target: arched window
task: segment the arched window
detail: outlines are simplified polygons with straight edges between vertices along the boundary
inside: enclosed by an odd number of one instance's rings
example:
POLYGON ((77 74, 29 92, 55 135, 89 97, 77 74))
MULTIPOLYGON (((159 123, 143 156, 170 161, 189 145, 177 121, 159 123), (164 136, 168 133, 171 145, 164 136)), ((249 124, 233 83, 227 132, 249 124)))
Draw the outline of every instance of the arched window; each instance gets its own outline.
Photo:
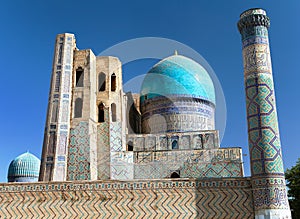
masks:
POLYGON ((127 147, 127 151, 133 151, 133 142, 132 141, 128 141, 127 147))
POLYGON ((52 113, 51 122, 57 122, 58 114, 58 100, 54 100, 52 104, 52 113))
POLYGON ((111 111, 112 115, 111 113, 112 117, 112 122, 115 122, 116 120, 116 105, 117 104, 113 103, 111 105, 111 111))
POLYGON ((98 76, 98 91, 105 91, 106 85, 106 76, 102 71, 98 76))
POLYGON ((62 62, 62 53, 63 43, 60 43, 59 46, 58 59, 58 64, 61 64, 62 62))
POLYGON ((100 103, 98 107, 98 122, 104 122, 104 104, 102 103, 100 103))
POLYGON ((52 163, 46 163, 45 178, 46 181, 51 181, 52 177, 53 165, 52 163))
POLYGON ((83 87, 84 77, 84 69, 83 71, 82 67, 79 67, 76 71, 76 87, 83 87))
POLYGON ((75 107, 74 114, 74 118, 78 118, 82 117, 82 112, 83 102, 81 98, 77 98, 75 101, 75 107))
POLYGON ((177 140, 173 140, 172 143, 172 149, 178 149, 178 141, 177 140))
POLYGON ((173 172, 170 177, 171 178, 180 178, 180 176, 177 172, 173 172))
POLYGON ((56 73, 55 86, 54 90, 55 92, 59 92, 60 86, 61 75, 61 71, 57 71, 56 73))
POLYGON ((116 76, 114 72, 111 76, 111 91, 116 91, 116 76))
POLYGON ((56 132, 54 131, 50 131, 49 139, 49 143, 47 149, 47 153, 50 154, 54 154, 54 152, 56 145, 56 132))

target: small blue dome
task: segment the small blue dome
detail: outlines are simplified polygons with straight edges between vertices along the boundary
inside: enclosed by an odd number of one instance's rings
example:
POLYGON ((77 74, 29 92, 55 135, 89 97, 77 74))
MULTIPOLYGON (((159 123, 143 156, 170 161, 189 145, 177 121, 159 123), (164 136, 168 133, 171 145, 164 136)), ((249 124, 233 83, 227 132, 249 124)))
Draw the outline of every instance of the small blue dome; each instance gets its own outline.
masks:
POLYGON ((160 96, 182 96, 199 98, 210 102, 215 104, 215 95, 214 86, 212 81, 207 71, 199 64, 193 60, 184 56, 180 55, 173 55, 162 60, 151 68, 151 69, 146 76, 143 82, 141 90, 141 102, 144 102, 145 99, 149 99, 160 96))
POLYGON ((32 154, 28 152, 27 152, 15 158, 15 159, 10 163, 8 171, 8 181, 11 182, 20 181, 24 182, 29 181, 37 181, 38 177, 39 177, 40 161, 37 157, 32 154))

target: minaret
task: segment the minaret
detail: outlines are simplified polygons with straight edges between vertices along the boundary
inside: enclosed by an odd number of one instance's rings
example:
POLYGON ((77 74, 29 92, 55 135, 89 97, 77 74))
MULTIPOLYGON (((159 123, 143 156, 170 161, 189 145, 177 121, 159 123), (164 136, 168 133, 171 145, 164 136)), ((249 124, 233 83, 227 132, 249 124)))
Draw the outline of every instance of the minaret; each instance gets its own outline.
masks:
POLYGON ((72 85, 73 53, 76 47, 75 37, 74 34, 65 33, 57 35, 56 40, 53 63, 51 84, 50 87, 49 99, 46 124, 45 127, 43 148, 39 179, 41 181, 62 181, 66 180, 67 162, 68 146, 69 136, 71 107, 72 85))
POLYGON ((246 89, 246 97, 249 149, 250 153, 253 194, 255 213, 255 218, 291 218, 291 214, 287 197, 281 149, 280 137, 279 133, 275 99, 268 35, 268 30, 270 23, 269 17, 266 16, 266 12, 261 9, 249 9, 241 14, 238 24, 238 28, 242 37, 245 91, 246 89))

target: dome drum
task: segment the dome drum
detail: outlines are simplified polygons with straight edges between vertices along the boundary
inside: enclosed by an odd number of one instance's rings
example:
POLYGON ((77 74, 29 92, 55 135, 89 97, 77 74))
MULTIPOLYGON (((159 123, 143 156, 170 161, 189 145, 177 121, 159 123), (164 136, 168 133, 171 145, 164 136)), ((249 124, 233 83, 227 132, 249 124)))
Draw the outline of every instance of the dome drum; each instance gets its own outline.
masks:
POLYGON ((143 133, 150 133, 181 132, 188 132, 198 130, 214 130, 215 126, 214 117, 215 109, 214 105, 208 102, 199 99, 191 98, 184 98, 180 97, 174 98, 159 97, 144 102, 142 106, 142 127, 143 133))

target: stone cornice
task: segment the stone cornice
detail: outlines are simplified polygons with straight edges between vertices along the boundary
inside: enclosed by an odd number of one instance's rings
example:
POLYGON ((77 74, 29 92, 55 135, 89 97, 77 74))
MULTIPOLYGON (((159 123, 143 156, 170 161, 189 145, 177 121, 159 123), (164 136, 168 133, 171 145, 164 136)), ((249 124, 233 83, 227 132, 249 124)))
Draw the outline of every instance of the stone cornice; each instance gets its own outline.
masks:
POLYGON ((139 190, 148 189, 171 189, 176 188, 197 189, 201 188, 216 189, 240 188, 251 189, 251 183, 249 177, 238 177, 236 178, 220 178, 198 179, 179 179, 137 180, 130 180, 126 181, 116 180, 94 181, 80 181, 46 182, 24 183, 0 183, 0 193, 17 192, 45 191, 77 191, 88 190, 92 191, 97 190, 130 190, 135 189, 139 190))

